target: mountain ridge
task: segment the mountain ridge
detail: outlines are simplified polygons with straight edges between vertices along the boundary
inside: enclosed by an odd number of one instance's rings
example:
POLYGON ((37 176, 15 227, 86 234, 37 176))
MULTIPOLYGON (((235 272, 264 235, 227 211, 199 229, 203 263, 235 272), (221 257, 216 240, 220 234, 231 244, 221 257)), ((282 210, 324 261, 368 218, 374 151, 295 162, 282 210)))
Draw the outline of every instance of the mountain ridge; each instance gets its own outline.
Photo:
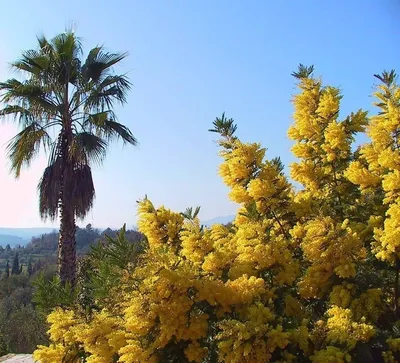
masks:
POLYGON ((215 217, 211 219, 205 221, 201 221, 201 224, 208 227, 214 224, 225 224, 229 223, 233 221, 235 217, 235 215, 229 215, 225 216, 221 216, 215 217))
MULTIPOLYGON (((11 247, 19 244, 22 245, 26 245, 33 237, 37 237, 43 234, 48 234, 58 230, 58 228, 44 227, 20 228, 14 228, 0 227, 0 246, 5 246, 9 243, 11 247)), ((225 224, 229 223, 233 221, 235 216, 233 215, 228 215, 226 216, 218 216, 208 220, 202 221, 200 223, 208 228, 214 224, 225 224)), ((101 230, 107 230, 103 229, 99 228, 101 230)))
POLYGON ((10 243, 10 246, 14 246, 18 244, 22 245, 26 245, 33 237, 39 236, 43 234, 50 233, 55 230, 58 230, 55 228, 42 227, 24 228, 12 228, 0 227, 0 246, 4 246, 10 243))
POLYGON ((22 245, 21 246, 26 244, 30 241, 28 239, 24 239, 18 236, 11 235, 7 234, 1 234, 0 232, 0 246, 3 246, 10 245, 10 247, 14 247, 18 245, 22 245))

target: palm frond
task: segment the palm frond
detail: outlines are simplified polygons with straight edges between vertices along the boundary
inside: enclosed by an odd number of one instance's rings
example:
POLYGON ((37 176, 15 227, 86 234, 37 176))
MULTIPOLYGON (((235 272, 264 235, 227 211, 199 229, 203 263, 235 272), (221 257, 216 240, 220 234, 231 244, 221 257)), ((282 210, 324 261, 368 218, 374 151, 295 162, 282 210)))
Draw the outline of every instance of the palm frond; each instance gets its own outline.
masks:
POLYGON ((12 103, 26 107, 29 107, 32 114, 52 116, 56 114, 58 110, 57 104, 53 103, 51 98, 43 87, 33 82, 25 81, 26 82, 21 82, 16 79, 11 79, 0 83, 1 101, 5 103, 12 103))
POLYGON ((115 116, 113 111, 111 110, 107 110, 96 113, 88 114, 87 118, 84 122, 84 126, 88 126, 90 127, 91 125, 99 127, 103 125, 108 118, 114 119, 115 116))
POLYGON ((133 135, 129 128, 124 125, 117 122, 113 119, 113 114, 111 111, 108 111, 90 115, 83 125, 88 128, 94 127, 97 135, 107 140, 109 140, 121 138, 123 141, 132 145, 137 145, 137 139, 133 135))
POLYGON ((37 76, 44 72, 48 69, 49 65, 49 58, 40 52, 36 50, 29 50, 23 53, 22 58, 11 64, 13 68, 30 73, 33 75, 37 76))
POLYGON ((18 120, 20 124, 24 127, 25 127, 29 124, 34 121, 34 117, 29 109, 21 106, 15 105, 7 105, 7 106, 0 110, 0 117, 6 118, 5 117, 9 116, 13 117, 14 120, 18 120))
POLYGON ((89 132, 81 132, 74 135, 72 143, 70 148, 69 153, 70 160, 80 163, 88 164, 92 162, 99 164, 101 164, 106 156, 107 146, 107 142, 101 138, 89 132))
POLYGON ((82 68, 82 72, 85 80, 88 81, 92 81, 96 83, 102 80, 106 76, 108 75, 108 72, 112 66, 124 59, 128 54, 126 53, 109 53, 103 51, 103 47, 99 46, 94 48, 90 51, 84 64, 82 68))
POLYGON ((121 138, 123 141, 132 145, 137 145, 137 140, 133 135, 129 129, 129 128, 124 125, 112 120, 107 120, 103 128, 105 136, 111 139, 115 137, 116 138, 121 138))
POLYGON ((126 95, 132 86, 126 76, 122 75, 111 75, 106 77, 97 85, 92 88, 89 93, 84 105, 85 110, 97 109, 103 111, 106 109, 112 109, 115 100, 121 104, 124 104, 126 101, 126 95))
POLYGON ((124 91, 124 93, 130 89, 131 88, 131 84, 128 79, 125 75, 110 75, 106 77, 105 77, 96 89, 100 92, 103 91, 103 92, 113 87, 120 89, 124 91))
POLYGON ((65 64, 72 61, 72 60, 80 57, 82 53, 82 49, 81 40, 71 31, 70 31, 59 34, 52 39, 51 42, 53 48, 56 53, 65 64))
POLYGON ((38 41, 40 51, 44 53, 44 54, 48 54, 50 50, 51 51, 55 51, 54 50, 51 45, 51 44, 43 34, 37 36, 37 43, 38 41))
POLYGON ((47 68, 42 72, 39 75, 36 79, 41 84, 50 88, 51 89, 60 87, 60 84, 57 84, 57 79, 59 72, 58 62, 57 58, 57 54, 52 44, 42 35, 37 37, 38 45, 38 51, 43 58, 46 59, 47 64, 47 68))
POLYGON ((51 45, 54 50, 53 65, 54 70, 53 71, 54 75, 57 76, 59 83, 69 83, 76 84, 81 72, 81 65, 80 58, 82 54, 82 47, 80 39, 79 40, 73 32, 70 31, 63 33, 58 35, 51 40, 51 45))
POLYGON ((31 161, 38 154, 41 144, 46 148, 50 145, 51 139, 45 130, 36 122, 33 122, 25 128, 14 137, 10 141, 7 147, 9 157, 11 161, 11 169, 15 174, 17 179, 20 175, 20 171, 23 166, 29 166, 31 161))

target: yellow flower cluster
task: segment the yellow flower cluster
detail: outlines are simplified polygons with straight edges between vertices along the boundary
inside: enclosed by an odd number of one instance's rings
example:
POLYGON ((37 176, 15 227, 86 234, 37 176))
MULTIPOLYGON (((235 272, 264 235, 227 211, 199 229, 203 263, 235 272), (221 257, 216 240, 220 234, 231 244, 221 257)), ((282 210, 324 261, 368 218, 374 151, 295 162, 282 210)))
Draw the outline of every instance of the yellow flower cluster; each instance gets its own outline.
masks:
POLYGON ((204 257, 211 252, 213 245, 211 238, 208 233, 202 233, 199 221, 197 220, 191 222, 185 223, 184 228, 180 233, 182 250, 181 253, 185 258, 189 260, 195 265, 199 265, 204 263, 204 257))
POLYGON ((178 236, 179 233, 182 228, 184 218, 178 213, 174 213, 163 207, 156 210, 155 208, 149 199, 146 198, 139 204, 138 211, 140 217, 138 221, 138 228, 144 233, 148 239, 150 246, 157 248, 163 244, 174 244, 175 240, 178 236))
POLYGON ((361 147, 359 160, 354 161, 349 167, 346 173, 346 177, 355 184, 359 185, 363 189, 373 188, 372 193, 380 188, 384 194, 384 203, 388 205, 385 222, 383 227, 375 229, 374 253, 378 259, 392 263, 396 262, 400 257, 399 229, 400 225, 400 128, 400 88, 397 84, 394 73, 385 73, 378 78, 382 81, 374 95, 377 99, 376 105, 380 110, 379 114, 371 117, 367 132, 371 142, 361 147))
POLYGON ((394 363, 398 361, 395 358, 394 354, 400 352, 400 338, 390 338, 386 340, 386 342, 390 350, 388 351, 384 351, 382 354, 382 359, 383 357, 385 363, 394 363))
POLYGON ((375 237, 376 241, 373 242, 373 250, 378 258, 385 261, 394 262, 400 259, 400 240, 399 242, 400 234, 400 201, 395 203, 391 204, 386 213, 386 217, 383 228, 375 228, 375 237))
POLYGON ((328 346, 326 349, 318 351, 311 357, 311 361, 315 363, 348 363, 352 362, 352 360, 351 355, 341 349, 338 348, 333 346, 328 346))
POLYGON ((334 306, 328 310, 327 330, 328 328, 327 340, 331 343, 345 344, 350 349, 354 348, 357 342, 366 342, 375 335, 375 330, 373 326, 362 322, 358 323, 353 320, 353 315, 350 309, 345 309, 335 306, 334 306))
POLYGON ((389 338, 388 340, 387 338, 387 343, 390 349, 394 352, 400 352, 400 338, 389 338))
POLYGON ((281 326, 272 327, 271 323, 275 317, 269 308, 258 303, 240 312, 244 320, 238 320, 234 319, 224 320, 219 324, 220 332, 216 337, 222 361, 227 362, 248 362, 254 363, 262 361, 268 361, 274 351, 278 347, 282 349, 289 343, 289 333, 283 331, 281 326))
POLYGON ((356 274, 355 262, 366 257, 366 253, 361 240, 356 231, 351 228, 347 220, 342 223, 337 223, 330 217, 324 218, 317 218, 308 222, 303 225, 297 225, 292 234, 296 236, 302 236, 301 245, 305 257, 311 264, 299 284, 300 292, 302 296, 307 298, 316 297, 322 297, 331 283, 331 278, 334 274, 341 278, 347 278, 352 277, 356 274))
POLYGON ((387 363, 397 363, 397 362, 391 351, 386 351, 382 352, 382 357, 384 362, 387 363))
POLYGON ((343 283, 345 284, 334 286, 330 294, 330 303, 339 307, 343 308, 347 308, 350 304, 352 300, 352 290, 354 290, 354 285, 347 283, 343 283))
POLYGON ((48 333, 53 344, 48 347, 42 346, 38 347, 34 354, 34 358, 39 361, 44 363, 49 362, 61 362, 75 357, 83 350, 91 355, 85 361, 89 363, 110 363, 121 347, 126 346, 125 333, 120 329, 123 325, 123 320, 111 314, 104 310, 94 314, 89 325, 83 317, 79 317, 73 310, 64 310, 59 308, 50 314, 47 319, 50 326, 48 333))
POLYGON ((293 117, 295 121, 294 125, 289 128, 288 137, 296 142, 292 149, 293 154, 302 161, 291 164, 291 178, 303 184, 307 191, 312 191, 315 197, 324 197, 330 179, 334 184, 337 192, 341 191, 341 180, 344 169, 343 161, 347 161, 351 153, 351 144, 354 140, 353 134, 364 130, 366 123, 366 113, 361 111, 348 117, 345 121, 339 122, 338 119, 341 96, 339 90, 333 87, 323 87, 320 79, 304 77, 299 83, 300 93, 294 97, 295 112, 293 117))
POLYGON ((233 141, 232 149, 228 150, 222 150, 221 155, 225 161, 220 167, 220 174, 224 181, 229 187, 233 188, 239 184, 245 185, 250 181, 259 167, 262 163, 265 155, 265 149, 261 148, 261 145, 257 143, 248 144, 239 142, 240 140, 233 141))
POLYGON ((308 330, 309 319, 305 319, 301 321, 301 325, 297 328, 291 331, 290 340, 291 344, 297 345, 304 353, 307 357, 309 355, 310 349, 310 337, 311 339, 309 328, 308 330))
POLYGON ((231 188, 230 197, 233 201, 242 204, 255 203, 258 212, 264 215, 271 213, 278 214, 283 202, 287 201, 291 193, 291 187, 287 180, 277 169, 271 161, 264 161, 265 151, 259 144, 245 144, 236 138, 231 144, 229 149, 225 150, 221 153, 225 161, 220 167, 220 173, 226 185, 231 188))
POLYGON ((379 317, 383 313, 384 307, 383 292, 381 288, 376 288, 372 289, 368 289, 364 292, 357 298, 352 301, 350 308, 356 321, 360 321, 364 318, 371 322, 376 323, 379 317))
POLYGON ((361 162, 357 160, 351 163, 345 173, 346 178, 347 178, 352 182, 360 186, 361 190, 365 190, 365 189, 377 187, 381 182, 381 177, 373 172, 364 167, 361 162))

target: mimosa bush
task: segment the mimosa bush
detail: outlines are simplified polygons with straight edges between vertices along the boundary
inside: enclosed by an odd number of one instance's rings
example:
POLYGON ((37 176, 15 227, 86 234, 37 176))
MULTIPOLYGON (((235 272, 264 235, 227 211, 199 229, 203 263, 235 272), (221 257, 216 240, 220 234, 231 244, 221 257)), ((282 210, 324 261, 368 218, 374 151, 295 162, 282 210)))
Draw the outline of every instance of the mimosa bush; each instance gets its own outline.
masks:
POLYGON ((96 248, 86 260, 87 269, 76 289, 81 289, 75 304, 55 308, 48 317, 51 346, 38 348, 34 356, 43 363, 82 359, 90 363, 138 362, 395 362, 400 360, 399 272, 400 256, 400 92, 394 71, 377 76, 381 83, 375 92, 379 114, 370 116, 362 109, 343 117, 340 113, 341 92, 338 88, 324 85, 321 79, 314 76, 312 67, 301 66, 294 74, 300 91, 294 96, 294 122, 287 135, 294 141, 292 151, 298 160, 290 166, 290 179, 286 177, 280 159, 268 159, 266 149, 257 143, 247 143, 237 138, 235 121, 224 116, 215 120, 212 131, 219 133, 222 163, 218 172, 230 190, 229 197, 240 206, 232 224, 203 227, 198 218, 199 209, 178 213, 163 207, 155 207, 147 197, 138 203, 138 229, 146 238, 141 249, 120 253, 130 248, 124 241, 123 232, 118 238, 96 248), (366 133, 371 140, 359 148, 354 147, 356 133, 366 133))

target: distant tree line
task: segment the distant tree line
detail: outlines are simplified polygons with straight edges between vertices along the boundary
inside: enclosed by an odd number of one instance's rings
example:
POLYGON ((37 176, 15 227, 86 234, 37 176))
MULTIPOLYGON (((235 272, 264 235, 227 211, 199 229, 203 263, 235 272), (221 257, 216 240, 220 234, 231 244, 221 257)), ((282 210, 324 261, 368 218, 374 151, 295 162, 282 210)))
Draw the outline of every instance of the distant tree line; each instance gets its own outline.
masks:
MULTIPOLYGON (((9 275, 19 275, 23 272, 24 268, 24 264, 20 264, 19 256, 18 252, 14 255, 11 271, 10 268, 9 260, 6 261, 6 263, 4 271, 2 275, 0 273, 0 279, 3 278, 7 278, 11 276, 9 275)), ((34 265, 32 257, 30 256, 27 263, 26 268, 26 272, 28 276, 31 276, 43 266, 43 262, 39 259, 34 265)))
MULTIPOLYGON (((29 243, 25 246, 18 245, 12 248, 9 244, 4 247, 0 245, 0 266, 4 271, 6 261, 14 261, 17 252, 19 255, 20 261, 18 262, 28 265, 30 259, 32 265, 32 257, 35 261, 40 257, 49 258, 49 256, 55 256, 57 251, 59 235, 58 231, 54 231, 37 237, 33 237, 29 243)), ((89 250, 91 245, 97 244, 100 240, 104 239, 106 235, 110 237, 115 237, 119 230, 108 228, 102 231, 102 230, 95 228, 94 229, 90 223, 84 228, 77 227, 76 232, 77 251, 78 256, 86 254, 89 250)), ((126 237, 130 242, 135 242, 141 239, 141 234, 134 230, 128 230, 126 233, 126 237)))

